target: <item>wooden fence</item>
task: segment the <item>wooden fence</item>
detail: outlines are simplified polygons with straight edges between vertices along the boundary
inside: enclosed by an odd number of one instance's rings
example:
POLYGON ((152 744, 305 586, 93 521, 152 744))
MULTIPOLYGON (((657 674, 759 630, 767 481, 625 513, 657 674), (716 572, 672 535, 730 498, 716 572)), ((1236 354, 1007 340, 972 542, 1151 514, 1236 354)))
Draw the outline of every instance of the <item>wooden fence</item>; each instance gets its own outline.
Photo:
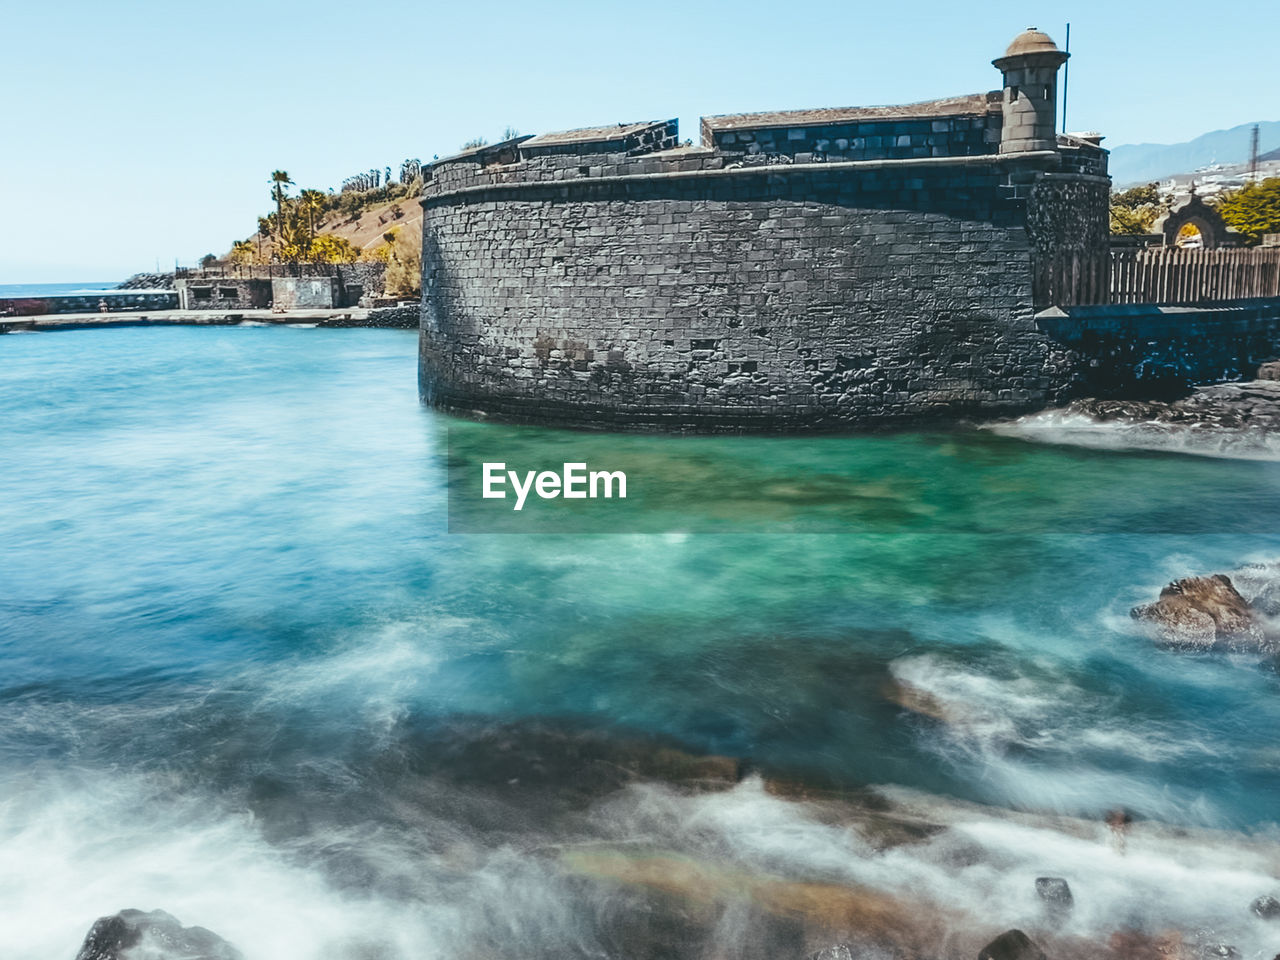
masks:
POLYGON ((1280 248, 1235 248, 1204 250, 1199 249, 1150 248, 1146 249, 1120 249, 1111 251, 1109 303, 1192 304, 1250 298, 1280 296, 1280 248))

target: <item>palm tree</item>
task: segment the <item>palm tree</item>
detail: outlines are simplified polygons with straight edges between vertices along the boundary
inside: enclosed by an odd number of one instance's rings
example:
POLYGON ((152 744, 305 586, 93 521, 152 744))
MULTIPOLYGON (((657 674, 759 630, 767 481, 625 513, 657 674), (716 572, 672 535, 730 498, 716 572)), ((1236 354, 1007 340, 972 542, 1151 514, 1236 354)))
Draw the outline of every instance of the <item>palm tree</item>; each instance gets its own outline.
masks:
POLYGON ((323 209, 323 205, 327 198, 322 191, 311 189, 303 189, 300 194, 300 200, 308 216, 309 240, 315 238, 315 217, 317 212, 323 209))
POLYGON ((257 248, 258 258, 261 263, 262 257, 262 250, 261 252, 262 239, 270 234, 272 229, 272 225, 271 220, 267 217, 258 217, 257 248))
POLYGON ((238 265, 252 263, 254 258, 254 246, 249 240, 242 241, 234 241, 232 246, 231 261, 238 265))
POLYGON ((273 194, 277 207, 277 231, 281 229, 284 221, 283 212, 283 204, 285 197, 285 187, 294 184, 287 172, 282 170, 276 170, 271 173, 271 182, 273 186, 273 194))

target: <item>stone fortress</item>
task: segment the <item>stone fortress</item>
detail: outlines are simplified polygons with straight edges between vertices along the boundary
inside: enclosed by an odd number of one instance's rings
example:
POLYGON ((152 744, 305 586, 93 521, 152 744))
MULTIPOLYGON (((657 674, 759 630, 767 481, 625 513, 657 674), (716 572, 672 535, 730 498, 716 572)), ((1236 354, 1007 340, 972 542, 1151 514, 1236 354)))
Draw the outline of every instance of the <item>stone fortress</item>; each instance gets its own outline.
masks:
POLYGON ((1057 134, 1057 77, 1068 55, 1034 27, 1019 35, 994 63, 1004 79, 1000 90, 901 106, 803 110, 705 117, 699 146, 679 144, 676 120, 629 124, 523 137, 465 152, 425 166, 420 390, 425 401, 450 412, 589 427, 712 430, 824 429, 1026 411, 1064 400, 1077 390, 1088 361, 1076 337, 1062 335, 1062 308, 1105 301, 1108 267, 1108 158, 1098 136, 1057 134))

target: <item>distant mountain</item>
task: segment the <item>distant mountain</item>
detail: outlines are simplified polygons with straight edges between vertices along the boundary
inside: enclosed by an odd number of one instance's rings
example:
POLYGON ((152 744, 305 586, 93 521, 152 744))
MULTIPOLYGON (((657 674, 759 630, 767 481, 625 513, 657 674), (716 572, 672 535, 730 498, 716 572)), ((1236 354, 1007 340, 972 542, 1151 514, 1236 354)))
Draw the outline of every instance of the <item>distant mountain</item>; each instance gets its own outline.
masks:
MULTIPOLYGON (((1115 186, 1122 187, 1158 180, 1180 173, 1190 173, 1198 168, 1214 163, 1232 164, 1247 163, 1249 156, 1252 122, 1228 129, 1209 132, 1184 143, 1119 145, 1111 149, 1110 170, 1115 186)), ((1280 149, 1280 121, 1260 122, 1260 152, 1264 153, 1280 149)))

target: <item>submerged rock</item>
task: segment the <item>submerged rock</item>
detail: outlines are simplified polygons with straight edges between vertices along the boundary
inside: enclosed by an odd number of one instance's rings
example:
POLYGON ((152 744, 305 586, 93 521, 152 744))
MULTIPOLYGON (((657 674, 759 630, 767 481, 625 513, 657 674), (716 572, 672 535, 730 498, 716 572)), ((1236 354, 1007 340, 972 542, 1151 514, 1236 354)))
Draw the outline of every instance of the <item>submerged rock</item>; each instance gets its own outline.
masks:
POLYGON ((1220 943, 1205 943, 1200 945, 1199 954, 1200 960, 1238 960, 1241 956, 1239 950, 1232 945, 1220 943))
POLYGON ((1280 617, 1280 579, 1268 582, 1250 602, 1251 608, 1258 614, 1264 617, 1271 618, 1280 617))
POLYGON ((1215 574, 1207 577, 1191 577, 1175 581, 1164 588, 1155 603, 1138 606, 1131 610, 1131 617, 1151 627, 1160 642, 1173 647, 1203 650, 1222 648, 1237 650, 1258 650, 1268 645, 1262 626, 1255 612, 1225 574, 1215 574))
POLYGON ((1131 930, 1115 932, 1109 940, 1110 953, 1118 960, 1190 960, 1181 933, 1174 931, 1166 931, 1157 935, 1131 930))
POLYGON ((211 931, 199 926, 185 927, 173 916, 161 910, 146 912, 135 909, 125 909, 114 915, 101 918, 94 923, 76 956, 76 960, 243 960, 242 954, 233 946, 211 931))
POLYGON ((1040 877, 1035 880, 1036 893, 1045 905, 1050 918, 1056 922, 1062 922, 1071 912, 1074 905, 1074 899, 1067 880, 1059 877, 1040 877))
POLYGON ((1257 898, 1253 901, 1250 907, 1252 913, 1261 919, 1274 920, 1280 919, 1280 900, 1271 895, 1265 895, 1257 898))
POLYGON ((984 947, 978 956, 978 960, 1046 960, 1045 954, 1023 931, 1015 929, 1004 932, 984 947))
POLYGON ((859 960, 851 947, 848 943, 838 943, 822 949, 810 955, 807 960, 859 960))

